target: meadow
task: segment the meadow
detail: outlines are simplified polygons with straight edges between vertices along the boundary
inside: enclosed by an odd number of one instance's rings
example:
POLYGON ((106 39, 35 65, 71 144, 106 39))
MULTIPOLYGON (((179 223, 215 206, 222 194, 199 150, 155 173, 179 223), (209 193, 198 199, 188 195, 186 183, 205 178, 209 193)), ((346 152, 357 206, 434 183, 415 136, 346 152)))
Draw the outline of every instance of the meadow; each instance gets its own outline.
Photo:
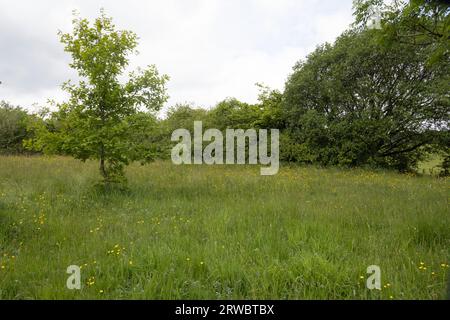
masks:
POLYGON ((259 166, 178 166, 162 161, 143 166, 136 164, 127 168, 128 191, 102 190, 94 186, 99 176, 97 162, 82 162, 62 157, 26 157, 2 156, 0 163, 0 299, 310 299, 445 299, 449 270, 450 236, 449 179, 429 176, 399 174, 394 172, 290 166, 282 166, 276 176, 260 176, 259 166), (70 265, 81 265, 82 290, 66 289, 66 268, 70 265), (379 265, 381 269, 382 290, 366 289, 366 268, 370 265, 379 265))

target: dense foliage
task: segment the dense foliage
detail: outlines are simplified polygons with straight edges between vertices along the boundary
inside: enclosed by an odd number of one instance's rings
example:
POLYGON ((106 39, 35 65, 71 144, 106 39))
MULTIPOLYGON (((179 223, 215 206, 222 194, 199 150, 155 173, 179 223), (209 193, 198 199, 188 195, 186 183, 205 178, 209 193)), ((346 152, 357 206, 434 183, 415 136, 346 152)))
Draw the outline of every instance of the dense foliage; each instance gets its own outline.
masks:
POLYGON ((17 154, 24 153, 23 140, 29 138, 30 134, 27 130, 27 123, 29 116, 26 110, 19 107, 15 107, 4 101, 0 101, 0 154, 17 154))
POLYGON ((128 83, 118 81, 128 62, 127 56, 137 46, 136 35, 128 31, 116 31, 112 21, 103 14, 91 26, 86 19, 75 18, 73 34, 60 34, 61 40, 73 59, 71 66, 77 70, 82 80, 76 85, 68 82, 63 86, 70 94, 70 100, 57 106, 57 111, 29 116, 21 109, 2 104, 0 128, 0 150, 22 152, 21 142, 24 138, 27 147, 47 153, 57 153, 71 155, 81 160, 99 159, 101 173, 105 181, 123 180, 123 167, 131 162, 170 157, 171 134, 175 129, 184 128, 192 131, 195 120, 203 121, 203 128, 280 129, 281 161, 343 166, 371 166, 396 169, 402 171, 412 170, 428 153, 438 153, 443 160, 443 172, 448 172, 450 136, 448 131, 450 110, 449 7, 439 1, 398 1, 388 4, 380 0, 357 0, 355 4, 355 24, 332 44, 327 43, 317 47, 315 51, 295 65, 283 92, 260 85, 259 103, 249 104, 230 97, 208 110, 181 103, 170 108, 163 119, 157 119, 154 113, 166 102, 165 85, 168 76, 160 76, 154 66, 129 75, 128 83), (373 13, 376 5, 382 18, 380 29, 369 29, 364 26, 373 13))
POLYGON ((320 47, 305 60, 297 64, 286 85, 284 105, 289 132, 301 146, 301 152, 296 156, 299 161, 318 162, 322 164, 357 166, 367 164, 405 170, 413 166, 430 145, 434 144, 441 131, 447 129, 449 108, 448 87, 450 70, 448 62, 430 65, 426 63, 428 50, 424 49, 409 50, 400 44, 389 49, 378 45, 370 31, 358 32, 351 31, 344 34, 332 45, 327 44, 320 47))

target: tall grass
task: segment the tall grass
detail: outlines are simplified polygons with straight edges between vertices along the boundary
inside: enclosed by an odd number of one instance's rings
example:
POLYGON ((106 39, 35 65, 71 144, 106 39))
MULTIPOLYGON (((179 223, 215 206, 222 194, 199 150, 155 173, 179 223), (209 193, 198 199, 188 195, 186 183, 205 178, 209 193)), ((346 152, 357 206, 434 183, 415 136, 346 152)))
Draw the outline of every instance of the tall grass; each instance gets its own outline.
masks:
POLYGON ((259 176, 259 166, 176 166, 168 162, 158 162, 145 166, 134 165, 128 168, 129 190, 104 192, 94 186, 99 173, 95 162, 83 163, 66 158, 50 158, 0 157, 0 299, 94 299, 113 298, 136 299, 241 299, 445 299, 450 243, 450 213, 448 199, 449 179, 355 170, 319 169, 311 167, 283 167, 277 176, 259 176), (82 290, 66 289, 66 268, 73 264, 82 266, 82 290), (380 265, 382 273, 382 290, 368 290, 365 285, 368 265, 380 265))

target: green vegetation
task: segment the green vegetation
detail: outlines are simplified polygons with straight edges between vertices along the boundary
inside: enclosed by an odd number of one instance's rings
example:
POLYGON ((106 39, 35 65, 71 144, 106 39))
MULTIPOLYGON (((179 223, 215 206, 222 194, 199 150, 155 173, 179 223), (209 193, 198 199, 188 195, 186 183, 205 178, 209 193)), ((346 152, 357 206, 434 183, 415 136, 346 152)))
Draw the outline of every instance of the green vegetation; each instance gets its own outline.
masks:
POLYGON ((426 67, 426 49, 409 50, 405 45, 400 44, 388 50, 378 44, 371 29, 366 32, 349 32, 344 34, 332 45, 324 45, 308 56, 307 60, 296 65, 293 73, 286 84, 285 95, 285 113, 288 130, 299 144, 301 152, 296 153, 297 161, 329 165, 356 166, 369 165, 406 171, 416 166, 417 160, 425 155, 425 147, 436 143, 440 137, 444 136, 448 117, 448 81, 444 88, 442 80, 449 77, 449 63, 444 63, 426 67))
POLYGON ((450 27, 449 4, 447 0, 403 0, 397 1, 375 0, 355 0, 354 5, 355 27, 360 30, 365 28, 367 21, 373 17, 377 9, 381 19, 381 30, 374 34, 378 40, 379 44, 389 49, 394 47, 399 43, 409 46, 409 50, 415 50, 418 48, 427 48, 428 53, 427 64, 437 64, 449 59, 450 40, 450 27))
POLYGON ((110 18, 103 14, 92 22, 75 16, 73 32, 59 35, 81 80, 77 83, 66 82, 63 87, 70 95, 69 100, 33 115, 4 101, 0 105, 0 154, 21 156, 0 155, 0 299, 164 299, 444 299, 449 268, 450 222, 448 195, 450 170, 449 97, 449 8, 422 0, 383 5, 382 0, 360 0, 355 2, 355 24, 333 43, 321 45, 304 60, 296 64, 282 92, 260 85, 259 103, 251 104, 229 97, 208 110, 190 105, 173 105, 162 120, 154 115, 167 100, 165 86, 168 76, 160 75, 154 65, 123 77, 130 55, 137 47, 137 37, 132 31, 117 31, 110 18), (276 176, 260 176, 259 166, 176 166, 169 162, 172 131, 183 128, 193 131, 194 121, 203 121, 203 129, 279 129, 281 170, 276 176), (366 268, 371 265, 381 266, 383 289, 370 291, 365 286, 366 268), (67 266, 81 265, 83 287, 80 291, 66 289, 67 266), (372 31, 364 27, 374 4, 382 7, 382 29, 372 31), (96 183, 99 168, 103 184, 96 183), (24 157, 30 151, 39 155, 24 157))
MULTIPOLYGON (((170 135, 175 129, 184 128, 192 130, 194 120, 203 121, 203 128, 232 129, 277 129, 281 130, 280 155, 282 161, 328 166, 386 168, 404 172, 413 172, 431 154, 439 154, 443 158, 441 174, 448 175, 450 159, 449 108, 450 61, 449 56, 449 5, 422 0, 406 2, 402 1, 387 5, 383 0, 357 0, 355 4, 355 24, 334 42, 321 45, 305 59, 297 63, 287 81, 283 92, 260 85, 259 102, 253 105, 228 97, 209 110, 186 105, 172 106, 164 119, 156 119, 155 114, 166 100, 165 84, 169 77, 159 75, 155 66, 129 75, 127 82, 121 77, 128 64, 128 56, 137 47, 137 37, 132 31, 117 31, 110 18, 103 13, 91 23, 85 19, 75 17, 73 33, 60 33, 60 40, 72 57, 71 67, 77 70, 81 79, 77 84, 67 83, 63 86, 70 94, 70 100, 57 106, 57 111, 26 117, 29 131, 25 134, 12 128, 24 126, 22 120, 7 120, 15 126, 0 124, 0 140, 24 141, 28 149, 49 154, 69 155, 81 160, 98 159, 103 182, 125 182, 123 168, 134 161, 148 162, 157 158, 166 159, 170 156, 170 135), (372 17, 375 6, 379 8, 381 17, 381 29, 368 29, 365 22, 372 17)), ((8 146, 0 146, 0 150, 8 150, 8 146)))
POLYGON ((431 154, 423 161, 418 164, 418 173, 423 174, 435 175, 439 175, 441 173, 442 169, 441 167, 443 162, 443 158, 438 154, 431 154))
POLYGON ((378 171, 327 169, 311 167, 282 167, 277 176, 261 177, 257 166, 175 166, 168 162, 157 162, 144 166, 130 165, 126 172, 129 179, 129 191, 105 191, 92 186, 98 169, 94 161, 81 162, 63 157, 1 157, 0 165, 0 298, 28 299, 33 298, 87 298, 91 299, 116 298, 174 298, 229 299, 233 298, 438 299, 444 298, 448 270, 450 240, 448 198, 449 178, 439 179, 378 171), (66 289, 66 267, 73 264, 81 265, 83 288, 79 291, 66 289), (374 263, 382 269, 382 291, 365 289, 366 268, 374 263))
POLYGON ((26 143, 28 147, 48 153, 67 154, 83 161, 90 159, 99 160, 99 168, 104 184, 124 182, 123 168, 131 162, 140 160, 146 161, 152 158, 151 150, 147 146, 145 142, 151 134, 156 121, 152 112, 159 110, 167 99, 165 92, 165 83, 168 79, 167 75, 160 76, 155 66, 150 66, 145 70, 139 69, 137 73, 131 71, 128 81, 124 84, 119 81, 129 62, 128 55, 134 51, 137 45, 137 36, 131 31, 116 31, 111 19, 103 13, 91 25, 88 20, 77 17, 73 20, 74 29, 72 34, 60 32, 60 40, 65 46, 65 51, 70 53, 72 57, 71 67, 77 70, 81 79, 77 85, 67 82, 62 87, 71 95, 68 102, 57 105, 58 111, 51 113, 47 121, 40 119, 31 123, 31 131, 36 135, 26 143), (141 111, 145 107, 148 112, 141 111))
POLYGON ((0 154, 20 154, 25 152, 23 145, 23 140, 31 137, 27 130, 27 120, 29 116, 26 110, 19 107, 15 107, 4 101, 0 101, 0 154))

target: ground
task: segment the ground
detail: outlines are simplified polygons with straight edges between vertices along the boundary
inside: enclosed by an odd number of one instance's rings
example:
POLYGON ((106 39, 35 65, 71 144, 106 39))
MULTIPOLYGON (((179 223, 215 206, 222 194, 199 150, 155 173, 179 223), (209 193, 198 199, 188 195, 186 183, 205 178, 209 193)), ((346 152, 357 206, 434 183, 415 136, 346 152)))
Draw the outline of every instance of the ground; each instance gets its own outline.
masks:
POLYGON ((379 171, 324 169, 311 167, 283 166, 276 176, 259 176, 259 166, 176 166, 168 162, 156 162, 146 166, 132 165, 127 169, 128 191, 102 191, 94 185, 99 177, 97 162, 83 163, 69 158, 25 157, 0 157, 0 299, 92 299, 113 298, 136 299, 233 299, 445 299, 450 247, 450 213, 448 200, 449 180, 430 176, 416 176, 379 171), (381 266, 382 290, 368 290, 365 285, 367 276, 366 269, 371 265, 381 266), (81 265, 82 290, 69 290, 66 286, 68 265, 81 265))

